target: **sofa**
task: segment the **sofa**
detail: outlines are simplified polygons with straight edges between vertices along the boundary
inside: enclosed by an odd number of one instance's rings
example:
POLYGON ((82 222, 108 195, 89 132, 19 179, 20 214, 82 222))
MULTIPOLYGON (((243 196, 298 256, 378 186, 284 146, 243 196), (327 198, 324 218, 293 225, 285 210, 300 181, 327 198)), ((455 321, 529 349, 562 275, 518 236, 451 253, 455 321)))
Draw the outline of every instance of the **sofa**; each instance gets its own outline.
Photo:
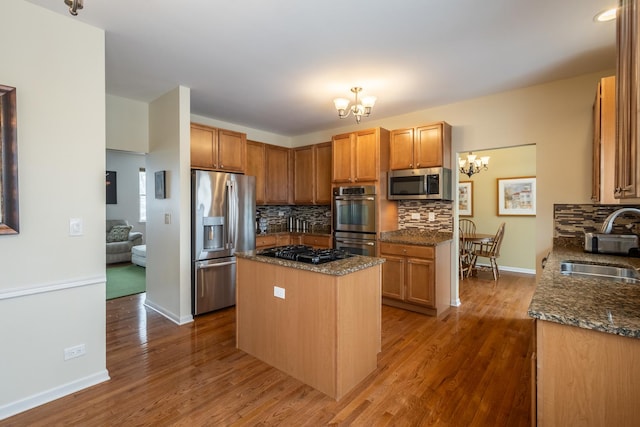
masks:
POLYGON ((132 226, 125 220, 106 220, 106 264, 125 262, 131 262, 132 246, 142 245, 142 240, 143 236, 141 232, 132 231, 132 226))

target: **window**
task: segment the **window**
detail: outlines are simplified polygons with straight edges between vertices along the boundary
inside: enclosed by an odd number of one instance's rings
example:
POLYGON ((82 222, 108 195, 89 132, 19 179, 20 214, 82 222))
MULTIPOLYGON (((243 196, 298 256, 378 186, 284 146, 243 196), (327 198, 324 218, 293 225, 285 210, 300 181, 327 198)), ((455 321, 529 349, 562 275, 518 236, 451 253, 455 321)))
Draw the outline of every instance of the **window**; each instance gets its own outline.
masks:
POLYGON ((139 171, 139 222, 146 222, 146 175, 145 168, 140 168, 139 171))

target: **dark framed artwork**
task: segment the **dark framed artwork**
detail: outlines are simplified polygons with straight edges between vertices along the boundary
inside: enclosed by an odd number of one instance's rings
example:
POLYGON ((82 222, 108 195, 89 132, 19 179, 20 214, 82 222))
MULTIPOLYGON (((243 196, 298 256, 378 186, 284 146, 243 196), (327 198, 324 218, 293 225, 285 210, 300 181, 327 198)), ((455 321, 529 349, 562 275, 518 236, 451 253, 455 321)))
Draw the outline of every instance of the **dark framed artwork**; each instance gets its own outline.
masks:
POLYGON ((116 171, 106 171, 106 204, 117 204, 117 180, 116 171))
POLYGON ((155 172, 155 199, 166 199, 166 190, 165 183, 166 171, 161 171, 155 172))
POLYGON ((19 234, 18 174, 17 138, 16 88, 7 86, 0 85, 0 235, 19 234))

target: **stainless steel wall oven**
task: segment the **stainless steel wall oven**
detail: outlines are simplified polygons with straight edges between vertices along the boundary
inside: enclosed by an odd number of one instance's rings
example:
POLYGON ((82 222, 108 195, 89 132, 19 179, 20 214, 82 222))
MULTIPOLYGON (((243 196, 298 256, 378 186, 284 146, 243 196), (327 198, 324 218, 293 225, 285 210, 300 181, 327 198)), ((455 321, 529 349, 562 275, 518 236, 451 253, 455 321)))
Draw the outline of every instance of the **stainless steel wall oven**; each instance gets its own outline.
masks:
POLYGON ((376 187, 371 185, 338 187, 333 189, 334 247, 359 255, 376 256, 376 187))

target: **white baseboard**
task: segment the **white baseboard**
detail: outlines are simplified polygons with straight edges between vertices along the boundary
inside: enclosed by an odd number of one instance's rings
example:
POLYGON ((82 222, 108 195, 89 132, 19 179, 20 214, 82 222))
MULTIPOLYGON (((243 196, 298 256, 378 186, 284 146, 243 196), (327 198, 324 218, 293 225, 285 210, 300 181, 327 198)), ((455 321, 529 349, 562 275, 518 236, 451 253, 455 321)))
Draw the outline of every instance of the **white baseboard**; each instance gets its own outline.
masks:
POLYGON ((144 305, 149 308, 155 311, 171 321, 179 325, 183 325, 188 323, 193 322, 193 315, 183 316, 178 316, 171 312, 156 304, 151 301, 150 302, 147 296, 145 300, 144 305))
POLYGON ((110 380, 107 369, 94 374, 51 389, 0 407, 0 420, 4 419, 44 404, 100 383, 110 380))
MULTIPOLYGON (((528 269, 516 267, 503 266, 499 266, 499 270, 519 273, 535 275, 537 270, 533 269, 528 269)), ((477 263, 478 266, 490 268, 490 264, 477 263)))

